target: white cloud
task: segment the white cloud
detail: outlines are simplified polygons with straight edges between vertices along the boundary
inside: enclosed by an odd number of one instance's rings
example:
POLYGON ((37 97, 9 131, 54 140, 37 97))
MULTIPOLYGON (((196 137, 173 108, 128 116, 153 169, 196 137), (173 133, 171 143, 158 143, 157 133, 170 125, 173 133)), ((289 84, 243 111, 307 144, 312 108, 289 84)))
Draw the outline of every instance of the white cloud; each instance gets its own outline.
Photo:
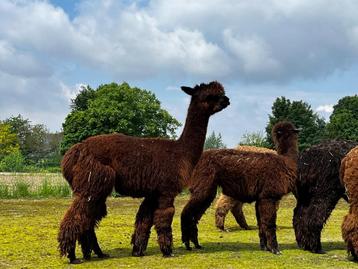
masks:
POLYGON ((357 36, 358 18, 355 11, 358 10, 358 2, 352 0, 336 1, 311 1, 299 0, 282 1, 274 0, 266 1, 202 0, 194 1, 172 0, 152 0, 145 7, 135 2, 129 3, 118 1, 81 1, 77 14, 71 21, 61 8, 56 8, 47 2, 31 1, 0 1, 0 39, 5 40, 21 60, 31 62, 20 73, 37 64, 41 67, 41 62, 45 57, 53 67, 58 62, 73 62, 80 66, 101 69, 117 78, 127 78, 144 79, 161 76, 176 77, 189 77, 199 79, 243 79, 248 82, 267 81, 280 82, 303 78, 318 78, 339 70, 344 70, 358 60, 358 40, 357 36))
MULTIPOLYGON (((60 8, 54 6, 48 1, 12 1, 2 0, 0 4, 0 112, 2 118, 12 114, 23 113, 27 117, 43 120, 52 129, 61 122, 69 110, 68 101, 78 92, 79 82, 95 86, 112 80, 133 82, 134 87, 139 84, 146 88, 149 83, 153 90, 168 95, 163 104, 169 107, 172 100, 179 98, 179 91, 166 90, 165 85, 194 85, 203 81, 220 80, 225 85, 238 85, 237 80, 247 83, 238 90, 239 95, 232 91, 232 104, 222 116, 215 116, 210 126, 216 126, 229 141, 238 141, 243 130, 252 131, 263 128, 272 100, 279 95, 290 95, 290 89, 281 86, 300 81, 315 81, 351 69, 358 61, 358 2, 354 0, 318 0, 314 1, 302 0, 251 0, 196 0, 151 0, 143 6, 143 1, 79 1, 77 12, 70 17, 60 8), (250 96, 249 86, 264 89, 250 96), (275 85, 268 89, 262 86, 275 85), (272 89, 276 87, 281 89, 276 92, 272 89), (253 120, 245 125, 247 119, 253 120)), ((313 90, 303 90, 296 94, 298 98, 308 97, 314 107, 320 106, 311 96, 313 90)), ((340 93, 334 92, 335 98, 323 100, 321 92, 315 95, 316 100, 325 104, 334 103, 340 93)), ((172 110, 183 119, 185 115, 182 102, 177 110, 172 110)), ((328 113, 329 107, 323 107, 319 112, 328 113)), ((337 83, 336 88, 344 89, 337 83)))
POLYGON ((322 105, 318 106, 316 110, 317 112, 332 113, 333 111, 333 106, 332 104, 328 104, 326 105, 322 105))
POLYGON ((82 83, 78 83, 73 87, 71 87, 67 85, 62 82, 60 82, 61 90, 63 94, 66 98, 68 101, 69 104, 73 98, 74 99, 79 92, 88 85, 82 83))

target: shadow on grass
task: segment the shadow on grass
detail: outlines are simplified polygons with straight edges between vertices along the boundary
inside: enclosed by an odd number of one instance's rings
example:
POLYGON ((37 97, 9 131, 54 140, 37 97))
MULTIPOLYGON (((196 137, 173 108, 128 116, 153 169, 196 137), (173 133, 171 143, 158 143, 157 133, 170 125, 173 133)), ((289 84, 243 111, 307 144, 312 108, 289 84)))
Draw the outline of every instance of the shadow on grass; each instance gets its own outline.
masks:
MULTIPOLYGON (((243 231, 247 231, 239 226, 228 226, 227 225, 225 233, 226 232, 230 232, 243 231)), ((277 230, 281 230, 292 229, 294 228, 291 226, 277 226, 277 230)), ((250 225, 249 226, 250 230, 258 230, 258 226, 250 225)), ((221 231, 219 228, 218 231, 221 231)))
MULTIPOLYGON (((192 251, 188 251, 182 246, 178 245, 174 247, 174 251, 175 257, 195 254, 202 253, 213 253, 226 251, 235 252, 246 252, 261 251, 258 243, 225 242, 227 243, 217 242, 205 242, 200 245, 204 248, 199 250, 194 248, 192 251)), ((128 247, 124 247, 122 248, 117 248, 109 250, 105 250, 105 252, 111 256, 107 259, 116 258, 126 258, 131 257, 132 248, 128 247)), ((345 250, 345 246, 343 242, 325 242, 321 244, 323 248, 329 255, 329 252, 337 250, 345 250)), ((161 253, 158 247, 148 247, 147 251, 145 252, 145 256, 161 256, 161 253)), ((299 249, 296 243, 283 244, 279 244, 280 250, 284 252, 286 250, 299 250, 299 249)), ((90 261, 100 261, 102 259, 94 258, 90 261)), ((132 257, 136 259, 140 259, 140 257, 132 257)))

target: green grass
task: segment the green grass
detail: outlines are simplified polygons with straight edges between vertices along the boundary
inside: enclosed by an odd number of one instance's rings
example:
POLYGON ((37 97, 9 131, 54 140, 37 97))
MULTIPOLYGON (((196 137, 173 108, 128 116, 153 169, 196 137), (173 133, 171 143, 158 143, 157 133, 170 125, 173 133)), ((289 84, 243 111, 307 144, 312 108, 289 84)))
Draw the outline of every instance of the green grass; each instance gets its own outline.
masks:
MULTIPOLYGON (((297 249, 292 226, 292 213, 295 201, 292 196, 286 197, 281 203, 278 215, 278 229, 277 234, 282 255, 278 256, 259 250, 259 242, 253 205, 246 205, 244 209, 248 222, 253 229, 249 231, 239 229, 232 216, 228 216, 227 226, 232 232, 220 232, 214 226, 214 208, 209 208, 199 224, 199 239, 204 249, 187 252, 180 241, 180 213, 188 198, 187 194, 176 198, 176 212, 173 223, 174 249, 175 257, 163 259, 156 242, 156 234, 153 228, 145 258, 131 257, 131 248, 130 241, 136 212, 140 203, 140 199, 122 198, 109 198, 108 203, 108 215, 101 223, 97 233, 99 241, 103 251, 111 255, 111 259, 101 260, 94 258, 89 262, 79 265, 68 265, 67 259, 59 257, 56 238, 59 224, 72 199, 18 200, 0 200, 0 268, 352 268, 357 265, 348 260, 344 244, 342 240, 340 227, 343 216, 347 213, 348 205, 341 201, 334 211, 323 232, 322 237, 323 247, 328 253, 323 255, 314 254, 297 249)), ((82 256, 79 248, 77 248, 78 257, 82 256)))
POLYGON ((0 199, 8 199, 31 198, 56 198, 71 197, 71 191, 69 185, 64 181, 61 183, 51 183, 48 179, 43 179, 42 181, 35 185, 30 182, 18 179, 13 182, 9 183, 0 182, 0 199))

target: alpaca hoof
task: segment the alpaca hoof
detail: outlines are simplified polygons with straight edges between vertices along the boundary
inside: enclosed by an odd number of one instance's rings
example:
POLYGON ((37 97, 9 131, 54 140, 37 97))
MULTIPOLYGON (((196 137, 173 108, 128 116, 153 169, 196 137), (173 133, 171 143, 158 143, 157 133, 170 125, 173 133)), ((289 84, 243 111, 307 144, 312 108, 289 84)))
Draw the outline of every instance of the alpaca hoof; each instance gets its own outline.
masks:
POLYGON ((97 254, 97 257, 101 259, 109 258, 111 256, 109 254, 101 253, 102 254, 97 254))
POLYGON ((192 249, 192 247, 190 247, 190 242, 184 242, 186 250, 187 250, 191 251, 192 249))
POLYGON ((354 250, 352 250, 350 251, 354 262, 355 260, 357 262, 358 261, 358 257, 354 250))
POLYGON ((250 230, 252 229, 248 226, 246 227, 241 227, 245 230, 250 230))
POLYGON ((271 252, 276 255, 282 255, 282 253, 277 249, 272 249, 271 252))
POLYGON ((144 255, 145 254, 141 251, 132 251, 132 256, 137 257, 143 257, 144 255))
POLYGON ((313 253, 320 254, 326 254, 326 251, 325 251, 321 249, 313 251, 312 250, 313 253))
POLYGON ((217 226, 218 229, 222 231, 226 231, 225 230, 224 226, 217 226))
POLYGON ((174 254, 170 253, 171 254, 163 254, 164 259, 165 258, 169 258, 174 257, 174 254))
POLYGON ((91 259, 91 255, 89 253, 88 255, 84 255, 83 258, 85 260, 90 260, 91 259))
POLYGON ((170 256, 170 257, 174 254, 172 254, 173 252, 171 247, 169 246, 165 246, 161 248, 162 254, 163 252, 163 257, 167 257, 170 256))
POLYGON ((79 259, 73 259, 75 260, 71 260, 70 263, 71 264, 80 264, 83 262, 79 259))
POLYGON ((195 248, 198 249, 202 249, 202 246, 198 244, 195 244, 195 248))

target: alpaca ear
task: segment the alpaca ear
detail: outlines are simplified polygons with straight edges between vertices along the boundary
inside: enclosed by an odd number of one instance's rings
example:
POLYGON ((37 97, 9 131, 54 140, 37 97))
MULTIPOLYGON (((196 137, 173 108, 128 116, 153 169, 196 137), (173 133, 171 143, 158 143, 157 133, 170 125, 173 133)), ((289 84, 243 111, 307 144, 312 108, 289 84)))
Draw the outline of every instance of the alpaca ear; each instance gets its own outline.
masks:
POLYGON ((185 86, 182 86, 181 88, 185 93, 189 95, 193 95, 195 91, 193 88, 185 86))

